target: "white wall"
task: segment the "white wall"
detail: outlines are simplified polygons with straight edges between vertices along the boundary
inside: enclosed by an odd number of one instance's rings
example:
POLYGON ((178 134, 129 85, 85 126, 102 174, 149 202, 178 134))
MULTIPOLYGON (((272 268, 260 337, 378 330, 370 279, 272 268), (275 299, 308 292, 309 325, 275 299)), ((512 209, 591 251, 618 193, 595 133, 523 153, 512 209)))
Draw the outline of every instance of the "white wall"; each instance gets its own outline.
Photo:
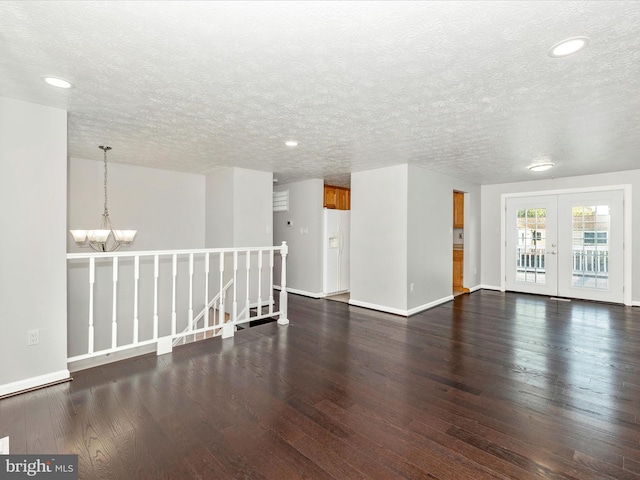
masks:
POLYGON ((640 239, 640 197, 637 193, 640 188, 640 170, 570 177, 505 184, 487 185, 481 187, 482 205, 481 213, 482 233, 482 248, 481 252, 482 264, 482 285, 499 288, 500 284, 501 258, 500 240, 501 226, 501 194, 532 192, 629 184, 635 193, 632 197, 632 235, 635 240, 628 247, 634 249, 632 253, 632 300, 637 304, 640 300, 640 251, 637 239, 640 239))
POLYGON ((239 168, 234 168, 233 216, 234 222, 233 228, 234 234, 233 247, 242 247, 269 246, 273 245, 273 214, 272 210, 273 194, 273 174, 269 172, 264 172, 239 168))
POLYGON ((63 379, 69 376, 66 363, 66 257, 67 111, 0 97, 0 203, 2 207, 0 245, 0 354, 0 395, 63 379), (40 329, 40 344, 27 347, 27 330, 40 329))
MULTIPOLYGON (((131 246, 121 247, 121 251, 130 251, 205 248, 205 177, 201 175, 113 163, 108 162, 108 206, 113 228, 138 230, 136 237, 131 246)), ((103 186, 104 162, 71 157, 69 161, 68 216, 68 229, 99 228, 104 200, 103 186)), ((67 233, 67 247, 69 252, 87 252, 91 250, 76 245, 71 235, 67 233)))
POLYGON ((350 303, 398 313, 407 312, 407 232, 408 190, 408 164, 391 167, 352 173, 351 180, 351 252, 350 278, 351 288, 350 303))
POLYGON ((205 213, 206 235, 205 242, 206 248, 216 248, 262 246, 271 246, 273 241, 273 221, 272 208, 273 174, 269 172, 264 172, 239 168, 227 168, 206 176, 206 209, 205 213))
POLYGON ((413 166, 409 166, 408 185, 408 310, 415 311, 450 298, 452 294, 452 254, 453 190, 467 192, 465 207, 464 252, 465 264, 463 285, 468 288, 478 287, 480 278, 480 231, 479 227, 480 207, 480 186, 413 166), (410 284, 414 284, 413 293, 410 284))
POLYGON ((478 288, 480 281, 480 247, 481 243, 480 220, 480 186, 414 166, 401 165, 352 174, 351 275, 351 303, 405 315, 409 315, 452 299, 453 239, 453 190, 465 192, 464 285, 469 288, 478 288))
MULTIPOLYGON (((274 241, 277 246, 283 241, 287 241, 290 253, 287 260, 287 288, 312 296, 322 296, 322 248, 324 183, 322 179, 312 179, 299 182, 273 187, 277 191, 289 190, 289 212, 277 212, 273 213, 274 231, 274 241), (287 222, 291 222, 291 226, 287 226, 287 222)), ((280 268, 277 267, 275 283, 280 284, 280 268)))
POLYGON ((234 169, 228 168, 206 176, 205 197, 206 195, 205 218, 205 248, 224 248, 233 246, 234 241, 233 218, 234 169))

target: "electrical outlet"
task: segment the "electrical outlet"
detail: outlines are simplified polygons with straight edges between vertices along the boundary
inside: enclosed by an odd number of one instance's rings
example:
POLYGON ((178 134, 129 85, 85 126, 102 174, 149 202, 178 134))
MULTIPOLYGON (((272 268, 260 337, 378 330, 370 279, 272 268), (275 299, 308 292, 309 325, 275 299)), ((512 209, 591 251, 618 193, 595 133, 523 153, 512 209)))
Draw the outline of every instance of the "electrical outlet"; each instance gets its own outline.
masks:
POLYGON ((9 436, 8 436, 1 439, 0 440, 0 455, 9 455, 10 451, 9 450, 9 436))
POLYGON ((38 344, 39 342, 39 329, 34 329, 36 330, 32 330, 28 331, 27 344, 29 346, 38 344))

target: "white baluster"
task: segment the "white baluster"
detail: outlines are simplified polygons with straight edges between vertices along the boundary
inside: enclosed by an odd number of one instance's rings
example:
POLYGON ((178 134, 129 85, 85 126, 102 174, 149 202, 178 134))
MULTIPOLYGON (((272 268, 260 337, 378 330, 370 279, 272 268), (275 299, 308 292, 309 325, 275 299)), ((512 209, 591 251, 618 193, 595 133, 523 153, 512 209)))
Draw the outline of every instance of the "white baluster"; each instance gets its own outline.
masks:
POLYGON ((138 343, 139 332, 138 331, 139 327, 138 308, 138 298, 139 264, 139 256, 136 255, 134 258, 134 307, 133 330, 133 343, 136 344, 138 343))
POLYGON ((172 258, 172 266, 173 268, 172 273, 173 277, 172 300, 172 304, 171 327, 171 334, 174 335, 176 334, 176 324, 177 320, 176 307, 176 295, 177 273, 177 255, 173 253, 172 258))
POLYGON ((204 323, 207 328, 210 326, 209 323, 208 293, 209 283, 209 267, 210 255, 208 251, 205 255, 205 284, 204 307, 206 310, 204 323))
POLYGON ((117 348, 117 292, 118 270, 118 257, 113 257, 113 292, 112 315, 112 348, 117 348))
POLYGON ((250 259, 250 252, 248 249, 246 252, 246 288, 245 311, 245 319, 249 319, 250 317, 250 259))
POLYGON ((158 339, 158 325, 159 321, 158 312, 158 290, 159 268, 159 258, 157 254, 154 257, 154 303, 153 326, 153 339, 156 340, 158 339))
POLYGON ((281 251, 282 262, 281 281, 281 286, 279 306, 280 314, 277 323, 280 325, 285 325, 289 323, 287 316, 288 308, 288 301, 286 287, 286 259, 288 252, 288 247, 286 242, 282 242, 281 251))
POLYGON ((224 253, 220 252, 219 255, 219 267, 220 281, 219 312, 218 317, 220 328, 224 322, 225 318, 225 302, 224 279, 224 253))
POLYGON ((269 296, 269 302, 268 313, 273 315, 274 298, 273 294, 274 286, 273 274, 274 268, 274 251, 275 250, 271 249, 269 258, 270 272, 269 296))
POLYGON ((258 305, 257 310, 257 315, 260 316, 262 315, 262 297, 261 299, 262 279, 263 256, 263 252, 261 249, 258 254, 258 297, 257 301, 258 305))
POLYGON ((228 338, 234 336, 237 319, 237 279, 238 257, 238 252, 234 250, 233 255, 233 295, 232 308, 231 323, 223 323, 222 334, 222 338, 228 338))
POLYGON ((94 352, 94 308, 94 294, 95 272, 95 258, 91 256, 89 264, 89 282, 90 286, 89 295, 89 318, 88 341, 88 353, 91 354, 94 352))
POLYGON ((193 253, 189 253, 189 299, 188 322, 188 331, 192 332, 193 328, 193 269, 193 253))

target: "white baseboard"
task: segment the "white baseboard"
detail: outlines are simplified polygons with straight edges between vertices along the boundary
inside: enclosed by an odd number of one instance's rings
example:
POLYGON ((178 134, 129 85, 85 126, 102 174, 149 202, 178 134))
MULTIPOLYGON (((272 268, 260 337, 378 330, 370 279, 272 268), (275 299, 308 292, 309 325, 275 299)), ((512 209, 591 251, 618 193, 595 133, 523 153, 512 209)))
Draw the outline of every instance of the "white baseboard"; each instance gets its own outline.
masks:
POLYGON ((450 301, 454 299, 454 295, 450 295, 437 300, 436 300, 420 306, 412 308, 407 311, 409 317, 410 316, 437 306, 450 301))
POLYGON ((632 301, 631 306, 640 307, 640 301, 632 301))
POLYGON ((0 385, 0 397, 39 387, 52 383, 70 379, 70 373, 68 369, 66 369, 44 375, 33 377, 3 385, 0 385))
POLYGON ((478 287, 481 289, 494 290, 499 291, 503 291, 501 287, 500 286, 496 286, 490 285, 482 284, 478 287))
MULTIPOLYGON (((323 293, 315 293, 302 290, 294 289, 287 287, 287 292, 290 293, 296 294, 313 298, 323 298, 327 296, 323 293)), ((274 289, 277 290, 281 290, 281 286, 275 286, 274 284, 274 289)))
POLYGON ((474 292, 482 289, 483 288, 482 285, 479 285, 469 288, 469 293, 473 293, 474 292))
POLYGON ((352 305, 371 309, 402 316, 408 316, 407 310, 399 309, 391 307, 361 301, 350 299, 348 304, 352 305))
POLYGON ((450 301, 454 299, 453 294, 439 299, 408 310, 395 308, 356 300, 349 300, 350 305, 358 306, 371 309, 402 316, 407 317, 450 301))

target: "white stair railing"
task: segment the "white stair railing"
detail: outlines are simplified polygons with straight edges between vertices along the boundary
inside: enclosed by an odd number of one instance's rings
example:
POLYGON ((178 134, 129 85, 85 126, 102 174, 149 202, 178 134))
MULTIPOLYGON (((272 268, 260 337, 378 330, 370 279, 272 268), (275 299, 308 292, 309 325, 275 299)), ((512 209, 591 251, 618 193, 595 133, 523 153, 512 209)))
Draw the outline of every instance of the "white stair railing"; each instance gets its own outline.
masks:
POLYGON ((74 362, 138 347, 157 344, 159 354, 171 351, 174 341, 182 336, 210 332, 225 338, 233 336, 238 324, 276 316, 280 325, 287 325, 286 257, 289 248, 284 241, 281 246, 242 248, 68 254, 68 293, 69 349, 68 362, 74 362), (280 253, 282 265, 279 303, 276 310, 273 293, 274 253, 280 253), (217 308, 219 321, 209 324, 208 312, 213 305, 217 308), (218 256, 218 275, 210 268, 218 256), (204 327, 198 329, 198 322, 205 318, 204 327), (229 321, 224 321, 225 315, 230 315, 229 321), (268 255, 268 262, 264 262, 264 255, 268 255), (194 318, 194 311, 201 311, 194 318), (243 311, 237 312, 240 304, 243 311))
POLYGON ((219 301, 226 292, 233 282, 233 280, 229 280, 222 290, 203 308, 199 314, 195 316, 189 324, 173 342, 173 346, 175 346, 188 335, 194 335, 194 341, 196 334, 205 333, 221 328, 222 324, 224 321, 224 312, 220 312, 219 301), (211 326, 209 324, 209 317, 207 314, 212 308, 214 313, 211 326), (197 325, 201 318, 205 318, 205 324, 203 328, 198 328, 197 325), (215 320, 215 312, 218 311, 218 324, 215 320))

